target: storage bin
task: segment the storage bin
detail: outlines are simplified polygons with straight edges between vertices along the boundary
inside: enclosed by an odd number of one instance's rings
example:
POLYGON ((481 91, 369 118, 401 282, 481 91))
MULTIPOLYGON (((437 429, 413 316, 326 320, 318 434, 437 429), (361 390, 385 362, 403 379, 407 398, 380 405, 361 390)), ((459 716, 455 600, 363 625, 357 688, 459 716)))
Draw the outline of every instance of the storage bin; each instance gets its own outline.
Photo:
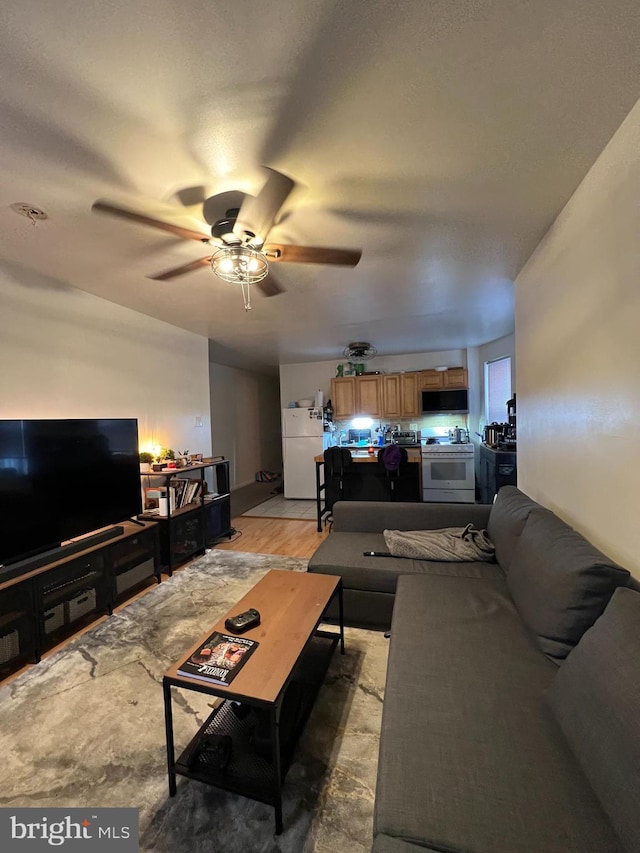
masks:
POLYGON ((65 614, 67 622, 72 622, 96 608, 96 591, 94 587, 80 591, 75 597, 64 602, 65 614))
POLYGON ((0 636, 0 664, 3 664, 18 656, 20 651, 19 636, 18 630, 15 629, 0 636))
POLYGON ((154 560, 155 559, 151 558, 133 567, 126 571, 116 575, 116 591, 118 595, 153 575, 155 567, 154 560))
POLYGON ((45 634, 49 634, 61 627, 64 623, 64 604, 61 603, 44 612, 44 628, 45 634))

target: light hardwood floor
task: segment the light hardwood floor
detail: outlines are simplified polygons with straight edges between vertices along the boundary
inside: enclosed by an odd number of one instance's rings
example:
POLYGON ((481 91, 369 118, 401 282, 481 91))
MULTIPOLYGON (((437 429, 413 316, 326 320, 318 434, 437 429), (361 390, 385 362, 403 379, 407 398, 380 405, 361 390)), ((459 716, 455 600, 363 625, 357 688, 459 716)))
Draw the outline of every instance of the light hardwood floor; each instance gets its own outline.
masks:
POLYGON ((232 525, 238 532, 230 541, 224 540, 215 546, 216 549, 244 551, 254 553, 272 554, 303 558, 310 558, 317 547, 328 534, 328 526, 319 534, 317 530, 316 521, 250 516, 240 516, 232 519, 232 525))

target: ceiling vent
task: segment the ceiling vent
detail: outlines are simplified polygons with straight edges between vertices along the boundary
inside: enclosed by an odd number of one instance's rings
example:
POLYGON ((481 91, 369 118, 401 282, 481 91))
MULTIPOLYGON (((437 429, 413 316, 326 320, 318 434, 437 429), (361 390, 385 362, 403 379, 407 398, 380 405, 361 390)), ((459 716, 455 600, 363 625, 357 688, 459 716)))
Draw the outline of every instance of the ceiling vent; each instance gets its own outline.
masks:
POLYGON ((343 352, 344 357, 351 361, 357 361, 359 362, 368 360, 374 357, 377 353, 377 349, 367 342, 352 342, 346 346, 343 352))

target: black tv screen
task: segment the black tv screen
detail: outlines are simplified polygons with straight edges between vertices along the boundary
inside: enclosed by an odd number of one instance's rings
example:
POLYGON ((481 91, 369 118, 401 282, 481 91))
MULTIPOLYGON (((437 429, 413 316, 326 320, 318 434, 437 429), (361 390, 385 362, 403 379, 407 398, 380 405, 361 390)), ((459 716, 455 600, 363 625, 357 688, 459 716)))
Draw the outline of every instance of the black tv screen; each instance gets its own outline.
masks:
POLYGON ((0 564, 10 563, 58 546, 65 541, 126 520, 141 511, 137 419, 43 419, 39 420, 0 420, 0 564))

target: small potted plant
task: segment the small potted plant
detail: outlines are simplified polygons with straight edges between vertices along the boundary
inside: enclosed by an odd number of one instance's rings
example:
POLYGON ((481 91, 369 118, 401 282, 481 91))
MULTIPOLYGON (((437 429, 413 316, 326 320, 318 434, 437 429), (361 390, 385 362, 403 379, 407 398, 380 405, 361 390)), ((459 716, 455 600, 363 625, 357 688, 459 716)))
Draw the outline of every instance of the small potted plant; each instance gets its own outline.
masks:
POLYGON ((158 455, 158 462, 162 463, 164 468, 176 468, 175 457, 175 450, 168 448, 161 448, 160 452, 158 455))
POLYGON ((147 473, 150 471, 150 467, 154 460, 153 454, 147 451, 142 451, 139 453, 140 471, 142 473, 147 473))

